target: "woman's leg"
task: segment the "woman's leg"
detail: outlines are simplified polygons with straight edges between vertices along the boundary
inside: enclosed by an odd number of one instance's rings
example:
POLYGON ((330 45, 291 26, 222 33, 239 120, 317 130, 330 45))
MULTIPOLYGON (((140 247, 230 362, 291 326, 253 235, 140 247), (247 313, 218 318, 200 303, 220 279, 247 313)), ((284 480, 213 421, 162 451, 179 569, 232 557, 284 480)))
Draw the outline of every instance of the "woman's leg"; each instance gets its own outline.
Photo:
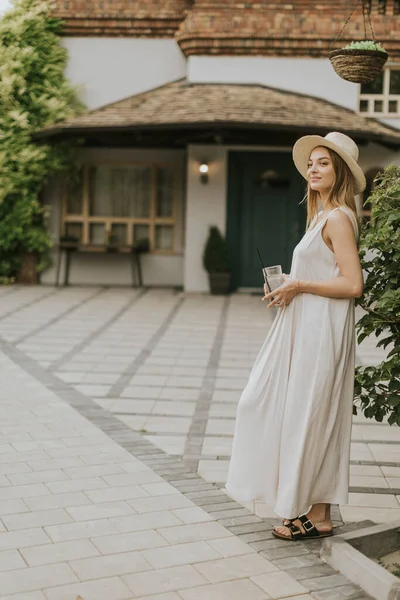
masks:
POLYGON ((306 516, 311 520, 319 531, 328 531, 332 530, 331 509, 331 504, 314 504, 309 511, 306 516))

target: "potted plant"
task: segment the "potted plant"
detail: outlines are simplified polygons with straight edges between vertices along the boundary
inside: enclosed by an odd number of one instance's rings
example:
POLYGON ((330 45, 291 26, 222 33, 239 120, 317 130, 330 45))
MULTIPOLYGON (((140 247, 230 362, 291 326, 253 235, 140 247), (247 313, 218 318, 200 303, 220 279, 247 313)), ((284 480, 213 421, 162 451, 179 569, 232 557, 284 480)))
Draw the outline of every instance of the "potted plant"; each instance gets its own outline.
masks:
POLYGON ((107 236, 107 252, 111 253, 112 252, 117 252, 118 248, 118 239, 117 235, 112 233, 113 232, 109 232, 107 236))
POLYGON ((134 251, 139 254, 143 253, 147 253, 150 252, 150 242, 148 238, 142 238, 138 240, 137 240, 134 246, 134 251))
POLYGON ((78 247, 79 241, 80 241, 78 237, 73 235, 65 234, 67 235, 62 235, 59 240, 60 246, 68 246, 69 251, 70 250, 76 250, 78 247))
POLYGON ((209 276, 210 290, 212 295, 219 294, 226 294, 230 292, 231 276, 231 263, 228 249, 226 241, 219 230, 216 226, 211 226, 209 230, 209 235, 206 242, 203 257, 203 265, 209 276))
POLYGON ((34 284, 39 283, 39 275, 50 263, 49 251, 53 244, 52 238, 46 227, 47 211, 38 200, 28 195, 18 198, 10 196, 0 202, 0 278, 16 278, 17 283, 27 283, 34 284))
POLYGON ((348 81, 356 83, 367 83, 374 80, 380 73, 388 58, 388 55, 382 45, 375 41, 369 40, 352 42, 340 49, 331 51, 328 56, 335 71, 340 77, 348 81))
POLYGON ((35 284, 39 283, 39 272, 38 268, 39 262, 39 255, 34 252, 28 252, 21 255, 20 260, 20 266, 16 276, 16 282, 22 284, 35 284))

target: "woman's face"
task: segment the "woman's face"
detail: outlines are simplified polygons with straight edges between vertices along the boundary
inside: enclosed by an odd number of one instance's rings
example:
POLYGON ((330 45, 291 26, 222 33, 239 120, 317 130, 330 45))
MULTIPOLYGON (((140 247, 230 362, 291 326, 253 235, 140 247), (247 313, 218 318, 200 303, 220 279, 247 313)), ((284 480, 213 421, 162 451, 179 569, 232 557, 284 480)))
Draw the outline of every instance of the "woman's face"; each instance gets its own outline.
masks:
POLYGON ((311 154, 308 163, 307 178, 312 189, 320 193, 325 194, 333 187, 335 176, 332 160, 327 149, 321 146, 314 149, 311 154))

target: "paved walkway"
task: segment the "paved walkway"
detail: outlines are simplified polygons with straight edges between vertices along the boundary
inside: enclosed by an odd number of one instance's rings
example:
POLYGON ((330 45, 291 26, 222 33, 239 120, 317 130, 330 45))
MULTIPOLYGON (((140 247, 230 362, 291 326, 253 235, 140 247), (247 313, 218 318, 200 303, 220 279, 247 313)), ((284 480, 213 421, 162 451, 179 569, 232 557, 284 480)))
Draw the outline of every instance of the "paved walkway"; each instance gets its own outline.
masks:
MULTIPOLYGON (((218 600, 288 598, 341 600, 367 597, 318 558, 318 543, 290 544, 273 539, 270 530, 274 517, 265 505, 241 507, 225 495, 222 488, 228 462, 237 400, 273 316, 257 296, 242 295, 223 298, 182 295, 169 290, 144 292, 124 289, 0 288, 0 487, 0 597, 18 600, 74 600, 79 593, 86 600, 110 600, 148 598, 155 600, 218 600)), ((358 416, 353 432, 351 505, 336 510, 336 524, 370 519, 377 522, 400 519, 400 430, 367 422, 358 416)), ((368 339, 359 350, 360 361, 377 362, 380 357, 368 339)))

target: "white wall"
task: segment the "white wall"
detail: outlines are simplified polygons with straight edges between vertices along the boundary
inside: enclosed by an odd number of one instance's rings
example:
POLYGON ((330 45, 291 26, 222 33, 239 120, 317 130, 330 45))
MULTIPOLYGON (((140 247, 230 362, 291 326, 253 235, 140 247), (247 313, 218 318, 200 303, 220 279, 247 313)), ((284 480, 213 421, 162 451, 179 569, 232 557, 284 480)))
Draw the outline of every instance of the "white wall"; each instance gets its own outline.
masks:
MULTIPOLYGON (((95 254, 71 254, 69 281, 70 285, 81 285, 86 286, 90 285, 109 286, 129 286, 138 284, 137 274, 132 280, 132 264, 130 255, 110 254, 95 254)), ((142 255, 142 263, 143 286, 158 287, 171 287, 183 285, 183 255, 165 256, 152 256, 142 255)), ((55 285, 57 253, 53 254, 54 265, 41 276, 41 283, 55 285)), ((64 280, 64 259, 63 257, 61 267, 60 286, 64 280)))
POLYGON ((386 117, 388 118, 384 118, 380 119, 380 121, 394 128, 399 129, 400 129, 400 117, 391 117, 393 118, 386 117))
POLYGON ((205 242, 207 238, 209 227, 215 224, 225 235, 226 221, 227 165, 227 149, 219 146, 208 146, 194 145, 188 147, 187 174, 186 225, 186 247, 184 265, 184 285, 187 292, 209 292, 208 276, 202 265, 202 259, 205 242), (199 164, 205 160, 209 164, 209 182, 205 185, 200 182, 199 164))
MULTIPOLYGON (((142 260, 142 265, 144 285, 155 286, 183 286, 184 207, 185 152, 181 150, 109 149, 82 149, 80 159, 83 162, 110 160, 118 162, 167 162, 176 164, 179 173, 180 183, 178 203, 177 228, 177 255, 143 255, 142 260)), ((131 267, 131 260, 129 256, 111 254, 91 255, 77 254, 72 256, 69 280, 71 284, 86 285, 131 285, 132 280, 131 267)), ((45 192, 45 203, 51 208, 49 227, 56 245, 58 243, 61 221, 61 210, 62 188, 58 181, 53 181, 45 192)), ((56 269, 57 253, 53 252, 53 266, 42 274, 41 281, 46 284, 54 284, 56 276, 56 269)), ((60 281, 63 281, 64 269, 64 263, 62 265, 60 281)))
POLYGON ((66 74, 71 83, 80 87, 80 96, 90 110, 165 84, 186 76, 186 60, 177 43, 171 39, 148 39, 93 37, 66 37, 61 39, 62 45, 68 50, 69 58, 66 74))
POLYGON ((342 79, 335 73, 328 59, 299 58, 287 57, 225 57, 194 56, 188 58, 188 81, 195 83, 229 83, 258 84, 318 97, 346 107, 352 110, 357 110, 358 104, 358 86, 342 79))

